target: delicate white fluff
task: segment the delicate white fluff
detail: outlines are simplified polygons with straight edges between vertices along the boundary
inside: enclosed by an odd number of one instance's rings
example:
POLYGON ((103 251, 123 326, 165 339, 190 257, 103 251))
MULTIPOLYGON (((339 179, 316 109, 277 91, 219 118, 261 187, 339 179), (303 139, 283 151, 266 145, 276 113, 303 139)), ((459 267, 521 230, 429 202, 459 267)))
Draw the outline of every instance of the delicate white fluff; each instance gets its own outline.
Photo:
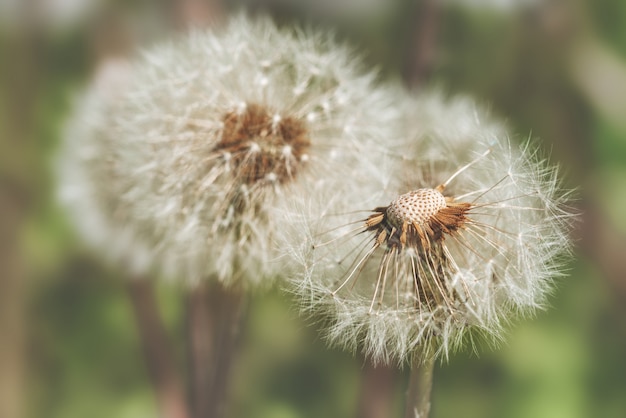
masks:
POLYGON ((406 103, 403 141, 389 143, 395 157, 393 172, 386 187, 369 196, 358 191, 344 197, 330 212, 345 214, 339 217, 325 217, 302 227, 310 235, 294 256, 299 274, 294 281, 295 292, 301 296, 303 311, 326 317, 325 330, 329 342, 352 350, 361 349, 375 361, 402 363, 447 355, 478 334, 497 341, 504 325, 517 315, 529 314, 544 306, 554 277, 561 274, 563 257, 569 251, 567 195, 560 191, 556 168, 549 165, 531 144, 519 145, 508 139, 503 126, 488 120, 469 99, 444 100, 439 94, 425 94, 406 103), (386 206, 400 195, 415 189, 436 187, 449 181, 442 194, 472 204, 467 223, 458 231, 444 236, 441 253, 428 256, 428 260, 409 247, 385 260, 385 245, 369 254, 375 242, 374 237, 363 225, 369 210, 386 206), (416 301, 414 271, 431 272, 439 269, 437 276, 453 296, 445 302, 428 304, 416 301))
MULTIPOLYGON (((72 119, 59 157, 61 197, 83 237, 102 255, 139 273, 155 268, 166 276, 192 283, 213 277, 227 284, 256 285, 282 272, 274 236, 284 223, 285 207, 297 200, 310 200, 318 191, 338 189, 335 184, 385 169, 370 156, 382 153, 382 139, 391 137, 398 126, 392 91, 376 86, 374 73, 361 70, 361 64, 347 48, 337 45, 330 35, 279 29, 268 19, 251 20, 242 16, 232 19, 226 27, 211 32, 199 31, 149 50, 113 82, 104 76, 90 88, 72 119), (216 156, 215 148, 222 135, 224 114, 243 111, 252 104, 271 111, 276 122, 288 116, 305 122, 310 142, 306 155, 299 155, 297 176, 279 183, 271 173, 252 185, 235 182, 227 153, 216 156), (235 207, 230 199, 235 192, 244 209, 235 207)), ((285 148, 283 158, 292 158, 285 148)), ((255 152, 251 144, 247 157, 255 152)))

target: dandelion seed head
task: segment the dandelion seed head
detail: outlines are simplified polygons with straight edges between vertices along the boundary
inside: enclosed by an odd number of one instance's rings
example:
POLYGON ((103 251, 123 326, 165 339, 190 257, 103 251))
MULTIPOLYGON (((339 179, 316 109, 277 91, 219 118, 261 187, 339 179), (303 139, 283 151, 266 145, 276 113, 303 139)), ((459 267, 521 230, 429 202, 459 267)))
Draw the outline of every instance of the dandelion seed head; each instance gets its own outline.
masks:
POLYGON ((509 139, 503 126, 492 121, 469 99, 445 100, 439 95, 430 93, 415 100, 408 107, 404 139, 388 143, 399 150, 390 165, 391 175, 380 190, 364 194, 356 191, 335 202, 329 213, 344 213, 339 217, 328 217, 310 225, 315 246, 302 248, 298 260, 304 267, 297 289, 305 312, 326 317, 325 335, 330 343, 351 350, 360 349, 376 362, 397 363, 434 358, 447 358, 450 353, 475 341, 477 337, 497 344, 503 337, 503 330, 514 318, 531 314, 544 307, 555 277, 562 275, 562 265, 570 248, 568 194, 561 191, 556 168, 548 164, 532 143, 518 145, 509 139), (366 216, 357 214, 368 209, 366 216))
POLYGON ((270 19, 239 16, 213 31, 196 31, 169 42, 153 46, 129 64, 119 82, 96 81, 90 87, 72 119, 59 157, 60 185, 64 195, 63 204, 69 210, 81 236, 108 260, 130 266, 136 272, 156 271, 166 278, 192 284, 213 278, 227 285, 259 286, 269 283, 285 269, 279 260, 291 247, 300 245, 296 234, 286 235, 287 242, 278 244, 281 229, 289 230, 289 207, 297 202, 304 205, 326 191, 330 202, 343 192, 342 179, 363 177, 358 183, 379 184, 378 178, 384 178, 385 162, 379 159, 385 147, 380 138, 395 137, 400 113, 391 88, 378 86, 375 74, 364 69, 352 50, 337 43, 330 34, 278 28, 270 19))

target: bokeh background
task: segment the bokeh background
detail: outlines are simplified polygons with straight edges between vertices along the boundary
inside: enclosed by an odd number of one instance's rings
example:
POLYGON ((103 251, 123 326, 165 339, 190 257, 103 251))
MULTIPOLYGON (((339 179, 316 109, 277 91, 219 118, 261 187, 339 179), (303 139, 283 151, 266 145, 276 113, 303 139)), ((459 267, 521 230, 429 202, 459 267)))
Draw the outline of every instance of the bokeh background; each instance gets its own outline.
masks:
MULTIPOLYGON (((515 322, 501 348, 458 353, 435 369, 432 417, 624 418, 626 409, 626 2, 619 0, 239 0, 0 0, 0 418, 28 417, 65 418, 138 418, 158 416, 157 406, 143 359, 135 320, 123 273, 102 264, 96 255, 83 248, 54 199, 53 159, 74 99, 105 59, 131 54, 135 47, 155 42, 193 25, 212 25, 242 7, 253 13, 270 13, 280 24, 304 23, 332 30, 362 51, 368 63, 381 69, 381 79, 402 80, 411 89, 438 87, 450 94, 470 95, 508 123, 516 139, 536 138, 562 168, 566 185, 579 188, 577 207, 584 215, 574 234, 578 244, 566 278, 560 278, 549 309, 534 318, 515 322)), ((231 383, 230 417, 255 418, 351 417, 357 409, 364 359, 325 347, 314 328, 299 319, 289 299, 277 290, 252 297, 231 383)), ((161 312, 174 342, 184 340, 184 290, 161 284, 155 286, 161 312)), ((401 416, 407 370, 395 372, 394 416, 401 416)), ((184 365, 185 350, 177 348, 177 357, 184 365)))

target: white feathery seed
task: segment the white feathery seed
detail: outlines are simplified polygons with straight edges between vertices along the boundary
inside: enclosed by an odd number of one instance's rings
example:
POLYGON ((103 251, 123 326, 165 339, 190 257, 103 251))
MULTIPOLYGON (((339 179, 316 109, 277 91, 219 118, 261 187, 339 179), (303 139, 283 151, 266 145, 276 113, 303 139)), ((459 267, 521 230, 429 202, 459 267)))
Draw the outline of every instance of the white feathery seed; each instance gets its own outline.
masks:
POLYGON ((568 234, 571 217, 567 207, 568 194, 561 191, 555 167, 549 165, 530 142, 520 146, 509 140, 503 127, 487 120, 471 101, 466 99, 444 100, 439 94, 424 94, 406 104, 403 141, 388 143, 397 155, 387 186, 368 197, 358 191, 345 195, 330 212, 343 215, 325 217, 301 227, 309 236, 294 254, 296 262, 293 284, 306 313, 325 316, 325 331, 328 342, 353 350, 361 349, 376 362, 397 363, 447 357, 449 353, 480 335, 495 343, 501 338, 503 327, 517 316, 529 314, 544 306, 554 278, 562 274, 562 262, 570 247, 568 234))
POLYGON ((139 273, 155 269, 170 278, 193 284, 214 277, 226 285, 255 286, 281 273, 283 265, 275 260, 285 252, 276 246, 275 235, 289 220, 288 207, 297 201, 317 200, 316 193, 339 192, 346 179, 356 178, 355 188, 370 180, 374 187, 382 187, 384 166, 382 138, 391 138, 397 129, 399 114, 393 89, 376 86, 375 73, 363 70, 359 61, 349 49, 336 43, 331 35, 277 28, 268 18, 252 20, 241 15, 215 31, 197 31, 169 43, 152 47, 114 78, 102 74, 89 89, 72 120, 59 157, 61 196, 82 236, 102 255, 139 273))

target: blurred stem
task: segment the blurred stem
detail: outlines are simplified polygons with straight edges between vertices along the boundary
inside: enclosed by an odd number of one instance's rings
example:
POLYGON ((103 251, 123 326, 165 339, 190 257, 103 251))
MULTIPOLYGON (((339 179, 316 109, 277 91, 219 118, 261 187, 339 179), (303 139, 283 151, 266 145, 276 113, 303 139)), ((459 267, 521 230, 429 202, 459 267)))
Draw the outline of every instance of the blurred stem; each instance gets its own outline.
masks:
POLYGON ((45 68, 45 63, 40 52, 45 39, 34 23, 34 9, 26 2, 16 2, 15 6, 19 9, 15 30, 1 33, 0 56, 8 58, 0 60, 0 171, 0 417, 21 417, 25 409, 25 384, 29 371, 28 353, 24 351, 28 328, 29 296, 28 287, 31 271, 22 243, 24 226, 37 204, 41 203, 41 163, 37 139, 34 133, 37 129, 37 106, 45 68))
POLYGON ((141 340, 142 347, 149 375, 154 387, 161 415, 168 418, 190 418, 185 394, 183 381, 176 364, 167 334, 158 310, 151 282, 141 278, 129 281, 128 290, 132 303, 141 340))
POLYGON ((202 284, 191 291, 188 297, 188 346, 191 404, 194 418, 207 416, 211 407, 210 403, 209 390, 211 384, 215 351, 215 345, 214 338, 216 325, 211 313, 211 306, 215 301, 211 299, 212 294, 208 285, 202 284))
POLYGON ((394 367, 383 364, 376 365, 368 358, 366 357, 361 382, 361 391, 357 413, 357 417, 362 418, 386 418, 391 415, 394 392, 394 387, 396 371, 394 367))
POLYGON ((179 29, 186 29, 190 27, 207 27, 221 20, 224 13, 222 0, 174 0, 169 3, 170 11, 170 17, 173 21, 175 27, 179 29))
POLYGON ((416 88, 424 84, 432 72, 436 55, 436 46, 440 23, 441 9, 440 0, 422 0, 416 2, 414 9, 413 28, 410 35, 409 49, 407 52, 407 59, 405 71, 405 78, 410 88, 416 88))
POLYGON ((191 393, 194 418, 214 417, 216 418, 225 416, 232 361, 236 352, 245 305, 244 293, 238 289, 226 289, 214 280, 210 280, 211 284, 202 284, 190 292, 188 304, 188 320, 191 393))
POLYGON ((19 246, 19 233, 22 226, 22 206, 19 196, 15 195, 5 183, 5 179, 0 178, 0 334, 2 338, 0 345, 0 407, 0 417, 16 417, 21 416, 24 364, 23 348, 24 326, 24 284, 25 280, 24 267, 19 246))
POLYGON ((432 387, 434 364, 434 359, 427 359, 412 366, 407 394, 405 414, 405 418, 427 418, 429 415, 431 403, 430 399, 432 387))

